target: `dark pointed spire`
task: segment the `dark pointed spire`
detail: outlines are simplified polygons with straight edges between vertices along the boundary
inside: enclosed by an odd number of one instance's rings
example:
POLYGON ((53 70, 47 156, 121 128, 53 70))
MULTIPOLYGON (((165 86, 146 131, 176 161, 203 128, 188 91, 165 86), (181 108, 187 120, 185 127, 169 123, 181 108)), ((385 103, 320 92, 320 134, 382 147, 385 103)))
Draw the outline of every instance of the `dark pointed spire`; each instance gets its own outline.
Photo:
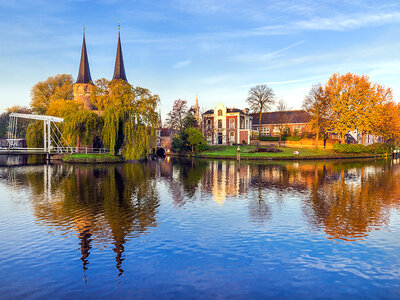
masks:
POLYGON ((92 82, 92 79, 90 73, 88 58, 86 49, 85 34, 85 26, 83 29, 83 40, 80 65, 79 70, 79 71, 76 83, 85 83, 87 84, 92 82))
POLYGON ((113 79, 121 79, 125 81, 127 81, 124 65, 122 51, 120 38, 120 34, 119 29, 120 31, 120 26, 118 26, 118 42, 116 58, 113 79))

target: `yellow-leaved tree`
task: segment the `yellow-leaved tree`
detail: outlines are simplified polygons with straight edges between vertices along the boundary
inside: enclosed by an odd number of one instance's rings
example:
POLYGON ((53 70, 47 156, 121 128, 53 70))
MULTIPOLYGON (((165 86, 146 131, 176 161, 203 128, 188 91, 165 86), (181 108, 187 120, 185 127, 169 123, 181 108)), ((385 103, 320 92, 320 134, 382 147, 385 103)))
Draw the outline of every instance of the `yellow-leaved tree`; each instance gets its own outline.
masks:
POLYGON ((374 133, 379 117, 379 107, 388 101, 392 100, 392 93, 390 88, 387 89, 380 85, 371 83, 368 76, 364 75, 356 75, 351 73, 343 74, 333 74, 328 81, 325 87, 325 90, 331 104, 331 129, 341 135, 343 144, 345 140, 345 134, 356 129, 362 134, 362 143, 365 144, 365 134, 370 133, 374 133))

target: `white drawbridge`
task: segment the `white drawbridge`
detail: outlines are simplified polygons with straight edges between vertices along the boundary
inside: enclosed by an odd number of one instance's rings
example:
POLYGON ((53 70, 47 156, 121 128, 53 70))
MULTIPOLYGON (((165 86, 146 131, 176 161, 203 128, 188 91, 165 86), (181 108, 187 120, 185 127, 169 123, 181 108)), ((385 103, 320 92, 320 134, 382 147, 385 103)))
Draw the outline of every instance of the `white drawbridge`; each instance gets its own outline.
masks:
POLYGON ((7 137, 7 148, 0 148, 3 151, 17 153, 49 153, 47 154, 56 153, 108 153, 109 149, 99 148, 87 148, 71 147, 63 136, 62 133, 57 124, 63 122, 63 118, 45 115, 39 115, 16 113, 10 113, 9 118, 9 123, 7 137), (18 119, 26 119, 43 121, 43 140, 44 144, 43 148, 27 148, 20 145, 21 139, 17 137, 18 127, 18 119))

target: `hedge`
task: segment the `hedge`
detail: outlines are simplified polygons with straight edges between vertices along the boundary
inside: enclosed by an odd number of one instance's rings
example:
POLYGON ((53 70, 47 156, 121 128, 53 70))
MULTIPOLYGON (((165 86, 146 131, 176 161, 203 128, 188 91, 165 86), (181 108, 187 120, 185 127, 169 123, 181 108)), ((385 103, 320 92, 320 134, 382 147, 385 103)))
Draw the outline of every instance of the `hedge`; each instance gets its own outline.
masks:
MULTIPOLYGON (((300 141, 302 139, 301 136, 288 136, 286 137, 282 136, 281 141, 300 141)), ((279 141, 279 137, 271 136, 261 136, 260 141, 279 141)))
POLYGON ((338 144, 338 143, 333 146, 335 152, 342 153, 367 153, 380 154, 384 154, 391 153, 392 151, 391 147, 387 144, 379 143, 372 144, 367 146, 359 144, 338 144))

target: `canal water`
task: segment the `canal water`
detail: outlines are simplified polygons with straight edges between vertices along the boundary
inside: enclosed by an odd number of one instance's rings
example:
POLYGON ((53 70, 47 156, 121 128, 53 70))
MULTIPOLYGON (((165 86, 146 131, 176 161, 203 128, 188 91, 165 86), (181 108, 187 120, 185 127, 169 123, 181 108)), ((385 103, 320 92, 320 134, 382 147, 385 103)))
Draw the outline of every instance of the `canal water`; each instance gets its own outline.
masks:
POLYGON ((145 163, 129 163, 114 165, 71 165, 60 163, 45 166, 35 159, 0 167, 0 298, 74 299, 87 298, 183 299, 337 298, 400 299, 400 164, 397 160, 304 162, 260 163, 201 160, 177 160, 167 159, 145 163))

